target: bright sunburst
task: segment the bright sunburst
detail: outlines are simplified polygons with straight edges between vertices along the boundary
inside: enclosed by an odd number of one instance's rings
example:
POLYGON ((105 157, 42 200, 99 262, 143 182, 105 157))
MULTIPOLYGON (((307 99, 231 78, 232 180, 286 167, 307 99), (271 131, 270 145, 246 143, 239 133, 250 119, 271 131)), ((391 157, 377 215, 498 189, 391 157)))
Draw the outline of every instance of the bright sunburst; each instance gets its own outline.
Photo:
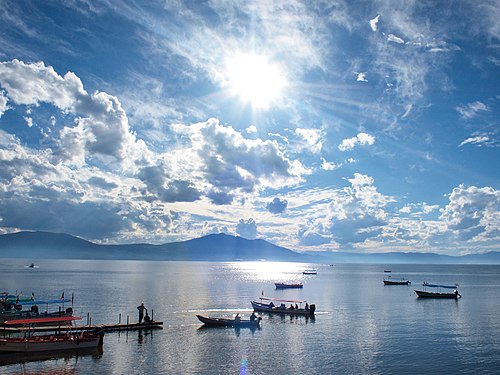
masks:
POLYGON ((277 64, 270 63, 265 56, 253 54, 246 54, 240 53, 227 59, 226 64, 226 73, 229 87, 232 95, 237 95, 242 100, 249 103, 255 108, 268 108, 279 98, 286 83, 286 81, 280 68, 277 64))

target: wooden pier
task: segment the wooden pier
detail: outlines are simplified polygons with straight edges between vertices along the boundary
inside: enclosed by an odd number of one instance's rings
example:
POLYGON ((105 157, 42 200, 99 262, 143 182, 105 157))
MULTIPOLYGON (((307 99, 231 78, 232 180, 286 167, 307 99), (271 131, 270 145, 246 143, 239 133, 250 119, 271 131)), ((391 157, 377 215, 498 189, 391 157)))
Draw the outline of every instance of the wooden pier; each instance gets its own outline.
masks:
MULTIPOLYGON (((100 330, 105 332, 122 331, 145 330, 152 330, 163 329, 163 322, 159 321, 155 321, 148 323, 126 323, 110 324, 94 325, 72 326, 50 326, 30 327, 29 332, 44 332, 65 331, 69 330, 74 331, 87 331, 100 330)), ((24 327, 4 327, 6 326, 0 328, 0 332, 5 334, 22 332, 28 330, 24 327)))

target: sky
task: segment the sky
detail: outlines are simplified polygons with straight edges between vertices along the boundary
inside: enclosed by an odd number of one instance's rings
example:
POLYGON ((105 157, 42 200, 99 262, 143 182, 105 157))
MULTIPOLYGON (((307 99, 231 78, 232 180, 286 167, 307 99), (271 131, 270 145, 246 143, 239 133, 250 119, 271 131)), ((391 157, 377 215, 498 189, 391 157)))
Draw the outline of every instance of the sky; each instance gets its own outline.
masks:
POLYGON ((92 1, 88 0, 44 1, 0 0, 0 233, 36 230, 70 234, 98 243, 162 243, 187 240, 214 233, 225 233, 251 239, 259 238, 296 251, 403 252, 431 252, 454 255, 500 250, 500 115, 500 6, 498 0, 306 1, 181 1, 92 1))

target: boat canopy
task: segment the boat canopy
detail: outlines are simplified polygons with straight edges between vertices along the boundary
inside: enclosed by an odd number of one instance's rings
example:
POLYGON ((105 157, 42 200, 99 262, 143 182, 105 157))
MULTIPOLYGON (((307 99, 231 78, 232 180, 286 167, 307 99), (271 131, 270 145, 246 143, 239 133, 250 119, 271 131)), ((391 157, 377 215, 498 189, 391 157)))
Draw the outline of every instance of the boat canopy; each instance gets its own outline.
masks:
POLYGON ((275 301, 278 302, 295 303, 304 303, 307 301, 303 300, 291 300, 275 298, 267 297, 260 297, 261 300, 275 301))
POLYGON ((54 299, 50 300, 33 300, 21 301, 17 302, 17 304, 22 305, 31 305, 56 304, 62 304, 66 303, 71 302, 71 299, 54 299))
POLYGON ((49 323, 53 322, 53 323, 73 321, 79 320, 83 319, 81 317, 71 316, 64 316, 60 317, 49 317, 33 318, 23 319, 9 320, 4 322, 4 324, 9 325, 29 324, 40 323, 49 323))
POLYGON ((423 286, 430 287, 444 288, 453 289, 457 289, 458 285, 459 284, 451 285, 446 285, 432 284, 425 282, 424 281, 423 286))

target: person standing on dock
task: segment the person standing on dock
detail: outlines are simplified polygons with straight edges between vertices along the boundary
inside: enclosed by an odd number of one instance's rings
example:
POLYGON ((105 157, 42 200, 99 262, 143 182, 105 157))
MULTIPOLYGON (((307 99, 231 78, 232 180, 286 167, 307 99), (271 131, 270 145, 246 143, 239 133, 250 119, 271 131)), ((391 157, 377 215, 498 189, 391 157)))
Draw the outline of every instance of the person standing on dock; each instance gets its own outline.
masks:
POLYGON ((137 307, 137 308, 139 312, 139 323, 142 323, 143 318, 144 316, 145 311, 147 315, 147 309, 144 305, 144 303, 141 303, 141 305, 137 307))

